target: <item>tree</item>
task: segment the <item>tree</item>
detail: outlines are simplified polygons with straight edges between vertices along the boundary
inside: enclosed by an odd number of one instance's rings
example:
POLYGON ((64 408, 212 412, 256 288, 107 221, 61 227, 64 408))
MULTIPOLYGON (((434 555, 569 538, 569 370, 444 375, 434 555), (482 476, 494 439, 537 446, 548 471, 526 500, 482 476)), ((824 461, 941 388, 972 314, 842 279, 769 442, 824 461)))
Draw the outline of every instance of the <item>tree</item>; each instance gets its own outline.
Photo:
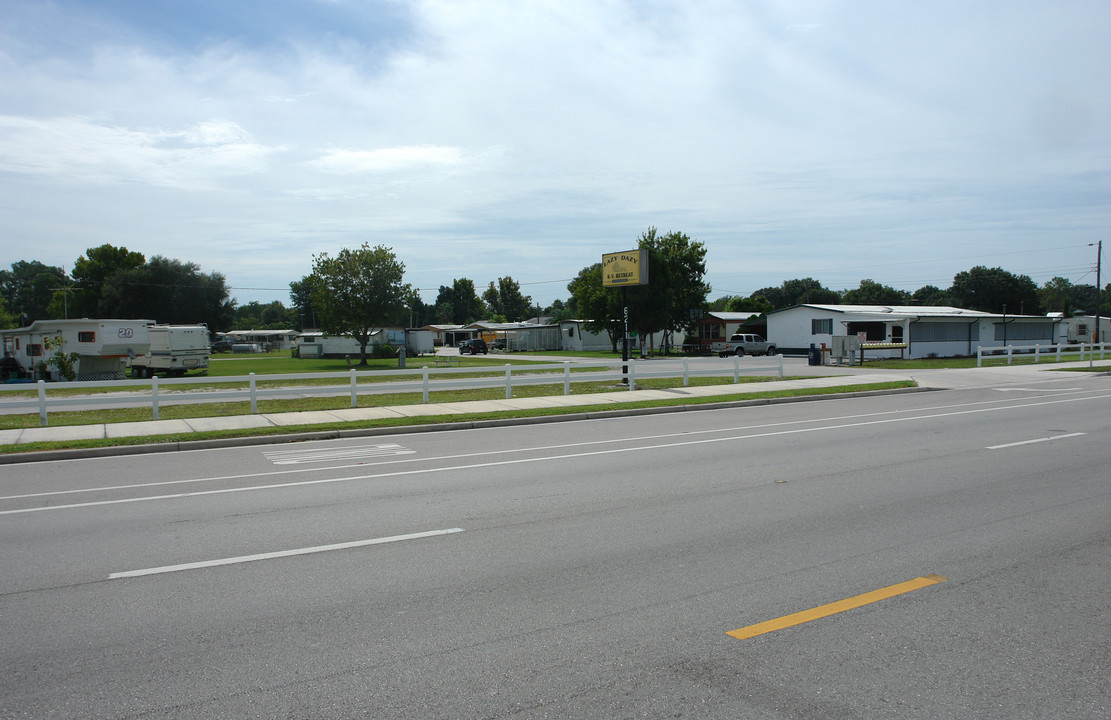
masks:
POLYGON ((869 279, 861 280, 858 288, 846 292, 842 299, 845 304, 862 305, 896 306, 909 304, 910 300, 909 293, 881 284, 869 279))
POLYGON ((11 270, 0 271, 0 296, 6 303, 9 311, 21 318, 21 323, 26 324, 41 319, 51 319, 55 317, 49 309, 56 288, 62 287, 67 281, 64 271, 59 267, 46 265, 37 261, 19 261, 11 265, 11 270))
POLYGON ((407 316, 406 303, 413 291, 411 286, 403 283, 404 264, 398 260, 391 249, 380 245, 372 248, 366 242, 357 250, 343 249, 334 259, 324 252, 314 257, 313 274, 315 278, 312 299, 324 332, 337 335, 352 335, 360 344, 360 367, 367 364, 367 345, 375 329, 390 325, 407 316))
POLYGON ((102 296, 105 289, 111 285, 112 279, 117 273, 139 269, 146 263, 146 258, 142 253, 130 251, 126 248, 105 244, 94 248, 87 249, 85 254, 76 259, 72 273, 74 291, 69 301, 69 313, 71 317, 101 318, 111 316, 102 310, 102 296))
POLYGON ((742 296, 732 295, 724 295, 709 302, 706 309, 713 312, 730 311, 728 308, 731 303, 743 300, 742 296))
POLYGON ((710 286, 704 281, 706 248, 702 243, 693 241, 685 233, 674 231, 661 235, 652 227, 638 238, 638 247, 649 251, 649 284, 629 289, 630 324, 643 338, 659 331, 689 332, 696 322, 690 311, 704 309, 710 286))
POLYGON ((316 326, 315 309, 312 302, 314 276, 307 275, 296 281, 290 281, 290 297, 293 311, 298 321, 297 326, 302 332, 306 327, 307 322, 311 328, 316 326))
POLYGON ((421 327, 430 324, 434 321, 433 307, 424 303, 418 291, 413 290, 408 301, 408 306, 410 313, 410 318, 409 327, 421 327))
POLYGON ((1048 312, 1061 312, 1066 317, 1071 317, 1073 309, 1072 304, 1072 283, 1068 279, 1056 276, 1044 284, 1038 291, 1039 300, 1042 306, 1048 312))
POLYGON ((531 296, 522 295, 520 285, 510 277, 499 278, 496 288, 492 280, 483 295, 483 299, 491 313, 502 316, 508 322, 519 322, 531 316, 533 308, 531 296))
POLYGON ((767 287, 755 291, 752 295, 762 295, 778 310, 802 304, 839 304, 843 301, 839 293, 825 287, 818 281, 812 278, 786 280, 778 287, 767 287))
POLYGON ((544 308, 543 313, 551 317, 551 322, 559 322, 570 319, 575 319, 574 311, 570 303, 564 303, 561 299, 556 299, 546 308, 544 308))
POLYGON ((947 291, 932 285, 926 285, 915 291, 911 296, 911 303, 919 306, 938 307, 944 307, 953 305, 953 300, 947 291))
POLYGON ((482 318, 486 312, 486 306, 478 296, 473 281, 466 278, 454 279, 452 287, 440 286, 436 302, 437 310, 437 319, 440 319, 439 306, 451 305, 451 318, 440 322, 464 325, 482 318))
POLYGON ((223 275, 215 272, 203 274, 197 264, 154 255, 144 266, 116 272, 106 282, 101 294, 100 309, 105 317, 136 319, 149 318, 159 323, 180 324, 205 323, 212 332, 222 332, 231 328, 235 318, 235 301, 229 298, 229 292, 223 275))
POLYGON ((1041 314, 1037 286, 1029 276, 1013 274, 1000 268, 989 268, 977 265, 968 271, 963 271, 957 274, 949 291, 955 302, 962 308, 994 313, 1002 313, 1005 305, 1007 312, 1013 314, 1041 314))
MULTIPOLYGON (((1076 285, 1072 285, 1069 290, 1069 301, 1073 312, 1094 315, 1097 309, 1098 295, 1096 286, 1089 284, 1080 284, 1076 285)), ((1101 316, 1106 317, 1108 316, 1101 310, 1101 316)), ((1104 300, 1108 299, 1105 293, 1104 300)))
MULTIPOLYGON (((630 329, 645 337, 659 331, 687 331, 695 323, 690 310, 705 308, 710 286, 702 280, 705 272, 705 247, 682 233, 673 231, 661 236, 654 227, 643 233, 638 240, 638 247, 648 251, 649 285, 631 287, 627 289, 630 329)), ((568 286, 580 318, 587 321, 586 329, 592 332, 606 331, 615 345, 623 330, 622 289, 603 287, 601 262, 582 269, 579 274, 568 286)))
POLYGON ((296 312, 290 308, 286 308, 279 300, 264 304, 253 301, 236 308, 234 328, 238 330, 259 329, 289 329, 295 325, 293 316, 296 312))
POLYGON ((594 333, 605 331, 609 335, 613 349, 617 350, 617 343, 622 331, 621 308, 618 291, 603 287, 602 263, 598 262, 582 269, 567 287, 578 311, 579 319, 584 320, 585 329, 594 333))
POLYGON ((724 310, 728 312, 749 312, 755 315, 765 315, 775 309, 768 300, 761 295, 753 295, 747 298, 734 298, 728 302, 724 310))
POLYGON ((4 329, 17 327, 18 323, 18 318, 8 310, 6 301, 0 296, 0 328, 4 329))

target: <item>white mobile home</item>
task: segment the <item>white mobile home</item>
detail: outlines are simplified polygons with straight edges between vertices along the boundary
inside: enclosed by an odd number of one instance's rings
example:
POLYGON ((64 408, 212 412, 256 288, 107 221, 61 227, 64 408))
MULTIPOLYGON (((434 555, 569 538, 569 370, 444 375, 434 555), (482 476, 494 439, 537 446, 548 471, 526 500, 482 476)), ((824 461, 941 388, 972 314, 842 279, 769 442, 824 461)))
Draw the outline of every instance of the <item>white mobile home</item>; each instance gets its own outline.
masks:
POLYGON ((1051 314, 1050 317, 1056 320, 1055 341, 1060 344, 1074 344, 1095 342, 1108 342, 1111 337, 1111 318, 1103 317, 1099 318, 1100 331, 1098 340, 1095 340, 1096 317, 1087 315, 1078 315, 1066 318, 1059 314, 1051 314))
POLYGON ((565 351, 579 352, 602 351, 612 351, 613 343, 605 330, 594 332, 585 329, 586 321, 580 320, 565 320, 558 323, 561 340, 561 349, 565 351))
MULTIPOLYGON (((1 330, 5 362, 16 364, 22 377, 35 377, 41 363, 46 363, 54 353, 46 348, 48 339, 58 338, 62 340, 61 353, 77 353, 76 379, 81 381, 125 379, 128 359, 146 354, 149 349, 149 327, 155 321, 146 319, 89 319, 39 320, 24 328, 1 330)), ((56 368, 47 368, 45 379, 61 380, 56 368)))
POLYGON ((886 343, 906 347, 869 351, 869 357, 942 357, 975 355, 978 348, 1002 347, 1006 345, 1050 345, 1054 343, 1056 319, 1042 316, 1002 315, 950 307, 834 305, 811 305, 807 304, 776 311, 767 315, 769 341, 774 342, 783 354, 805 354, 811 345, 833 348, 835 337, 860 337, 869 343, 886 343))
POLYGON ((292 348, 294 339, 299 333, 294 330, 277 329, 275 330, 237 330, 226 332, 226 338, 233 346, 237 344, 244 345, 257 345, 265 352, 292 348))

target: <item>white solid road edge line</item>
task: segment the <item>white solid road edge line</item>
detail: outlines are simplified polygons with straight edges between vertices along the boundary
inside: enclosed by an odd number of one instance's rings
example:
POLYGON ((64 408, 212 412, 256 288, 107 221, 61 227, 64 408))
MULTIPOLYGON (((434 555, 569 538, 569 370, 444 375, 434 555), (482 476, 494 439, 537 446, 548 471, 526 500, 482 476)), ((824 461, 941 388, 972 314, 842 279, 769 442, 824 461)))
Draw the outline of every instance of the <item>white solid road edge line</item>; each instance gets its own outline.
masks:
POLYGON ((1087 434, 1083 432, 1078 432, 1049 437, 1046 437, 1016 442, 985 447, 992 450, 1009 448, 1019 446, 1053 441, 1061 439, 1077 437, 1087 434))
POLYGON ((109 580, 175 572, 203 568, 243 563, 301 555, 319 553, 437 536, 465 532, 461 527, 444 529, 327 545, 213 560, 112 573, 108 576, 109 580))

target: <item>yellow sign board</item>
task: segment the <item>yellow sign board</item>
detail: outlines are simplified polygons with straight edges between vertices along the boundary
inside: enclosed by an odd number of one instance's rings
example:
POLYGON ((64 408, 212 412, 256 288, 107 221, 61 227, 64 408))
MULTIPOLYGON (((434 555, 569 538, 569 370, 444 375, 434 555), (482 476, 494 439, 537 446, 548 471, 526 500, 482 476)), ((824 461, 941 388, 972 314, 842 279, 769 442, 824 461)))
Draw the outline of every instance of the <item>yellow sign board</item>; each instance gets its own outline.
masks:
POLYGON ((602 259, 603 287, 617 287, 648 284, 648 251, 643 248, 623 252, 603 254, 602 259))

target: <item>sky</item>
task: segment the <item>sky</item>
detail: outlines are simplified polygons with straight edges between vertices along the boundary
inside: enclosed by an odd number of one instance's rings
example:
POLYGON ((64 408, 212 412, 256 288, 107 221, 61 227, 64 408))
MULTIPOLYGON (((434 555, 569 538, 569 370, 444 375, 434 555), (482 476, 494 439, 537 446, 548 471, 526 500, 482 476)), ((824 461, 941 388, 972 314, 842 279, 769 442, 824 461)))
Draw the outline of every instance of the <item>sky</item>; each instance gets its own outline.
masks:
POLYGON ((947 288, 956 273, 980 264, 1030 276, 1039 286, 1056 276, 1094 285, 1098 243, 1111 229, 1111 4, 1103 0, 734 0, 266 0, 5 0, 0 11, 0 269, 30 259, 69 269, 86 250, 106 243, 198 264, 203 273, 221 272, 238 303, 289 301, 289 283, 310 274, 314 256, 368 244, 391 247, 426 303, 456 278, 471 278, 480 293, 490 282, 509 275, 541 306, 568 297, 567 283, 604 254, 633 248, 645 230, 678 231, 705 245, 711 300, 809 276, 838 291, 854 288, 865 278, 910 291, 929 284, 947 288))

